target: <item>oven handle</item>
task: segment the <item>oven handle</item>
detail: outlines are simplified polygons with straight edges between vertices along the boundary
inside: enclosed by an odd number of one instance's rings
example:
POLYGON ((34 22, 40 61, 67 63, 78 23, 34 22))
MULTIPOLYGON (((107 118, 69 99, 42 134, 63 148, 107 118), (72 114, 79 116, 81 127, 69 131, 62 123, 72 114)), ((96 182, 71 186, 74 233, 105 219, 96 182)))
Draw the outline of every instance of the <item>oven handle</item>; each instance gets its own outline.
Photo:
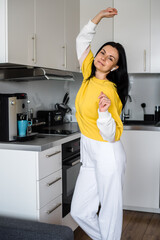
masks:
POLYGON ((80 161, 80 159, 76 159, 78 160, 74 160, 66 163, 65 165, 69 166, 73 166, 79 163, 80 161))

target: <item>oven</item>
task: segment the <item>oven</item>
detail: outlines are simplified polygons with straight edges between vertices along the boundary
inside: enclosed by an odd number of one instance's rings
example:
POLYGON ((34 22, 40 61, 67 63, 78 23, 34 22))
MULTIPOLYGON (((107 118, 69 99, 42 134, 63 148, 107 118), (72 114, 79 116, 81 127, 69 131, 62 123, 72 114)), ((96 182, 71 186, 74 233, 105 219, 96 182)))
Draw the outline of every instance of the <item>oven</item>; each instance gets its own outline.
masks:
POLYGON ((62 144, 62 177, 63 181, 62 182, 63 186, 62 203, 62 216, 65 217, 70 211, 71 202, 75 186, 76 182, 79 172, 81 164, 80 159, 80 138, 62 144))

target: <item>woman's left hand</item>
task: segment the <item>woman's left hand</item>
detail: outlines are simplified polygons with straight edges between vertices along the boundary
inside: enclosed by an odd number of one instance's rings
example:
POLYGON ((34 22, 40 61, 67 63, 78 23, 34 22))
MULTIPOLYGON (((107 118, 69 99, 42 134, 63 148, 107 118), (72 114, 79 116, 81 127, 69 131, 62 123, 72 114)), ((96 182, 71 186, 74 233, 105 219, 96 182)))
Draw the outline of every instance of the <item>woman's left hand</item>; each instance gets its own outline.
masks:
POLYGON ((102 91, 98 98, 100 99, 99 104, 99 110, 100 112, 104 112, 107 111, 111 104, 111 101, 102 91))

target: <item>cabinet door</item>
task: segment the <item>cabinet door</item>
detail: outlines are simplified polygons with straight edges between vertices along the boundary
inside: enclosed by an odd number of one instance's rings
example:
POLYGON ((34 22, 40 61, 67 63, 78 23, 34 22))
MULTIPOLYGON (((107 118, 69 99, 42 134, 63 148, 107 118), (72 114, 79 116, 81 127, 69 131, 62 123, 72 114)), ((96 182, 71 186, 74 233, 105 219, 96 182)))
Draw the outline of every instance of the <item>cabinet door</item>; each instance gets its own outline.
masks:
POLYGON ((2 63, 6 62, 7 59, 6 56, 7 58, 6 53, 6 3, 5 5, 6 1, 5 0, 1 0, 0 3, 0 27, 1 31, 0 44, 0 63, 2 63))
POLYGON ((150 0, 133 1, 129 0, 115 0, 115 7, 118 11, 118 15, 114 19, 114 41, 121 43, 124 47, 126 51, 128 67, 128 71, 131 73, 141 73, 150 71, 150 37, 150 0))
POLYGON ((65 49, 66 47, 65 52, 66 56, 65 57, 65 64, 64 68, 71 71, 78 71, 79 69, 79 63, 77 59, 76 48, 76 38, 79 32, 80 26, 79 27, 80 21, 79 22, 80 14, 79 15, 80 8, 80 0, 65 0, 65 22, 64 20, 65 28, 65 49))
MULTIPOLYGON (((96 1, 98 0, 81 0, 80 3, 80 28, 82 29, 83 26, 88 23, 89 19, 91 19, 101 10, 110 6, 113 6, 113 0, 108 0, 106 3, 106 0, 96 1)), ((98 25, 96 32, 96 34, 92 42, 91 47, 94 54, 98 51, 98 50, 105 42, 112 41, 113 39, 113 19, 111 18, 109 19, 103 19, 98 25)))
POLYGON ((53 68, 62 69, 64 68, 65 60, 64 36, 64 0, 36 0, 36 20, 35 18, 36 26, 36 51, 37 57, 36 55, 37 60, 36 65, 39 66, 53 68))
POLYGON ((159 132, 141 131, 135 131, 124 131, 121 139, 125 149, 127 157, 127 161, 123 192, 123 198, 124 206, 128 208, 128 209, 137 208, 137 210, 149 208, 151 210, 159 208, 159 171, 160 155, 159 140, 160 134, 159 132))
POLYGON ((33 38, 34 34, 34 0, 8 0, 8 61, 12 63, 27 64, 32 65, 34 61, 34 42, 33 38))
POLYGON ((160 38, 160 31, 158 30, 158 26, 160 26, 160 16, 159 12, 160 6, 160 1, 158 0, 151 0, 151 72, 155 73, 160 72, 160 38))

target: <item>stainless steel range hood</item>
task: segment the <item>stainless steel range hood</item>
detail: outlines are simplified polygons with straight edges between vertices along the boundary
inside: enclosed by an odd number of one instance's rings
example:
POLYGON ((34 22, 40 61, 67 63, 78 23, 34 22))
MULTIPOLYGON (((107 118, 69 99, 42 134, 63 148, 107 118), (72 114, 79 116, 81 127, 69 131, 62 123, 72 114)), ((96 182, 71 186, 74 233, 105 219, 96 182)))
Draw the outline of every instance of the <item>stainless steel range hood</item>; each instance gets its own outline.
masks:
POLYGON ((23 65, 18 64, 4 63, 5 64, 0 64, 0 80, 3 81, 26 81, 45 80, 57 80, 74 81, 74 73, 69 71, 61 70, 46 68, 38 67, 34 67, 23 65))

